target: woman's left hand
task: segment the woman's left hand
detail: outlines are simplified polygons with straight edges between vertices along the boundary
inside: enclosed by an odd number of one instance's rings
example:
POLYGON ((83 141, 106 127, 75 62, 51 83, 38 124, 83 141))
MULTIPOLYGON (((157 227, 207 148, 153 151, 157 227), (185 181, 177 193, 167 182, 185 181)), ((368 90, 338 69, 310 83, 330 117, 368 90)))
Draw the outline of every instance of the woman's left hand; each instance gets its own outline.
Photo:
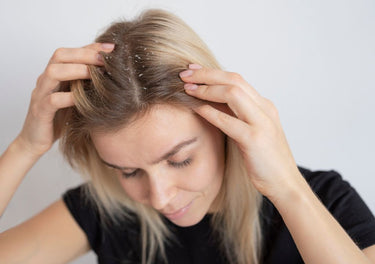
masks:
POLYGON ((264 195, 272 199, 277 197, 291 188, 295 187, 302 177, 298 169, 288 144, 280 122, 277 109, 271 101, 263 97, 237 73, 227 72, 220 70, 204 68, 196 64, 189 64, 189 70, 180 73, 180 77, 185 83, 184 87, 188 94, 207 101, 226 104, 231 111, 222 111, 210 104, 206 104, 194 109, 198 114, 217 127, 236 142, 242 153, 250 179, 256 188, 264 195))

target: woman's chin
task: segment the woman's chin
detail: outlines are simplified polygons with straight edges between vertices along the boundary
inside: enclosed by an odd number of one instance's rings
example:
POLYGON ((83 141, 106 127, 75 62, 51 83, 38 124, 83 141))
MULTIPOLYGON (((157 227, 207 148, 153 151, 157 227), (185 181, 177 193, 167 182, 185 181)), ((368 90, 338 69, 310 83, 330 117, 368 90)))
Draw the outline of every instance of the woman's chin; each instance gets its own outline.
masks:
POLYGON ((178 226, 182 227, 186 227, 193 226, 197 224, 203 219, 206 214, 206 211, 202 210, 196 211, 193 205, 192 208, 188 208, 184 215, 174 216, 168 217, 166 214, 165 216, 169 221, 178 226))

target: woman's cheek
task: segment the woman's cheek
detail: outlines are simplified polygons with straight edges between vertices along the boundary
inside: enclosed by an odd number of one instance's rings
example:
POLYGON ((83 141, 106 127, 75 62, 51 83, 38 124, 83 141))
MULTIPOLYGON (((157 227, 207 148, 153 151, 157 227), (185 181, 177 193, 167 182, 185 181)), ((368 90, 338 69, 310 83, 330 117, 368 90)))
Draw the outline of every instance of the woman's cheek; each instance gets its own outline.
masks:
POLYGON ((186 188, 191 191, 203 191, 209 187, 219 176, 216 172, 217 172, 216 165, 212 160, 206 159, 199 159, 201 160, 196 160, 191 164, 193 165, 191 170, 187 170, 185 177, 184 175, 185 180, 184 181, 186 188))

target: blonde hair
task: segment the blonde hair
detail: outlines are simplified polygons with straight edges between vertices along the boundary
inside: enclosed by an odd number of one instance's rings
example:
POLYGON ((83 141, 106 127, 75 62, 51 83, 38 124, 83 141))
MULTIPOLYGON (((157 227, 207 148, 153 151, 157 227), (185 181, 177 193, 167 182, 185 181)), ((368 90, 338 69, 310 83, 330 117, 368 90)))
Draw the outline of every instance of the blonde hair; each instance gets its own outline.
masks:
MULTIPOLYGON (((76 102, 75 107, 61 110, 57 113, 55 120, 55 133, 61 135, 60 146, 65 157, 72 167, 80 171, 87 180, 87 195, 97 206, 106 223, 119 223, 125 220, 133 220, 135 214, 138 218, 141 228, 142 254, 142 263, 152 263, 158 254, 165 258, 165 243, 173 238, 157 211, 131 200, 123 190, 113 170, 103 165, 94 147, 90 135, 91 131, 114 131, 144 115, 156 104, 170 104, 181 107, 192 107, 203 104, 204 102, 186 94, 178 73, 185 69, 189 63, 196 63, 208 68, 220 69, 220 66, 206 45, 192 29, 176 16, 163 10, 153 9, 145 11, 134 20, 117 22, 111 25, 96 41, 115 43, 115 48, 110 54, 102 53, 104 60, 104 67, 90 65, 89 69, 92 79, 72 81, 61 85, 61 91, 72 91, 76 102)), ((220 239, 221 247, 229 262, 242 264, 259 263, 261 247, 261 236, 259 216, 261 197, 249 180, 240 151, 232 139, 226 138, 226 156, 225 173, 221 189, 216 200, 221 207, 211 218, 211 225, 220 239)))

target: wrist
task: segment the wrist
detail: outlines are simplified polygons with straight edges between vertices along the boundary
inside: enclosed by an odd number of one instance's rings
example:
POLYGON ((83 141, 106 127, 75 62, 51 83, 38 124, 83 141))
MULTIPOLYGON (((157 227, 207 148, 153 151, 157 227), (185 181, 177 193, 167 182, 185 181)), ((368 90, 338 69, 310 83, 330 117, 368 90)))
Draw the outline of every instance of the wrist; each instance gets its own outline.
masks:
POLYGON ((299 171, 297 174, 296 174, 283 184, 276 187, 274 192, 270 195, 267 198, 274 204, 276 208, 280 209, 285 206, 287 207, 292 204, 297 202, 306 201, 308 197, 312 192, 311 188, 299 171))
POLYGON ((38 153, 37 151, 33 150, 31 146, 25 142, 22 138, 18 136, 10 145, 8 148, 9 151, 18 155, 18 156, 26 158, 28 160, 32 161, 36 161, 45 153, 38 153))

